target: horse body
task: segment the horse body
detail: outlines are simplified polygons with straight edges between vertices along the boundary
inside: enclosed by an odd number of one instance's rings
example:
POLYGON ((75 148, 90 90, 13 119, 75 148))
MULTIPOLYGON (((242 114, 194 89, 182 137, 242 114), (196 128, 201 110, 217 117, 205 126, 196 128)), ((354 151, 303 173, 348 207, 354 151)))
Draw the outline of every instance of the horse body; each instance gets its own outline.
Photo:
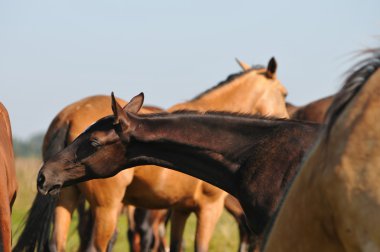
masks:
POLYGON ((377 120, 380 115, 380 50, 376 50, 371 58, 361 63, 356 70, 347 80, 345 85, 337 95, 329 110, 326 130, 322 132, 317 143, 302 166, 299 174, 290 189, 283 203, 268 239, 265 251, 380 251, 380 222, 378 215, 380 208, 380 192, 378 184, 380 177, 380 125, 377 120), (293 230, 288 230, 290 224, 293 230))
POLYGON ((6 109, 2 103, 0 103, 0 240, 0 250, 6 252, 11 252, 11 209, 16 197, 17 187, 16 175, 13 149, 11 127, 8 113, 6 109))

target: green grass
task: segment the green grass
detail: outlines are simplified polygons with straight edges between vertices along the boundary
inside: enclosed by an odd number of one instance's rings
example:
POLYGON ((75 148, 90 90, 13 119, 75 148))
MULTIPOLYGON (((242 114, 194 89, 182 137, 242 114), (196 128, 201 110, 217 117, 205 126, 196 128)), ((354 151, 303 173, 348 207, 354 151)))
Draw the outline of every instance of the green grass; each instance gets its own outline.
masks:
MULTIPOLYGON (((12 217, 12 226, 14 235, 13 239, 14 243, 17 241, 19 233, 20 225, 26 213, 30 207, 36 193, 36 176, 41 163, 41 160, 30 158, 25 159, 17 158, 16 163, 17 177, 19 185, 19 189, 16 201, 13 208, 12 217)), ((218 223, 213 236, 210 246, 210 251, 237 251, 238 245, 238 232, 237 225, 233 218, 227 213, 224 211, 221 218, 218 223)), ((125 215, 119 217, 118 225, 119 235, 113 251, 128 251, 129 247, 126 239, 127 221, 125 215)), ((185 240, 185 251, 194 251, 194 240, 196 221, 194 214, 192 214, 188 220, 186 225, 184 238, 185 240)), ((77 223, 77 214, 74 213, 69 236, 67 243, 67 251, 77 251, 79 241, 78 236, 75 230, 77 223)), ((169 231, 167 231, 167 237, 169 237, 169 231)), ((169 238, 167 238, 168 243, 169 245, 169 238)))

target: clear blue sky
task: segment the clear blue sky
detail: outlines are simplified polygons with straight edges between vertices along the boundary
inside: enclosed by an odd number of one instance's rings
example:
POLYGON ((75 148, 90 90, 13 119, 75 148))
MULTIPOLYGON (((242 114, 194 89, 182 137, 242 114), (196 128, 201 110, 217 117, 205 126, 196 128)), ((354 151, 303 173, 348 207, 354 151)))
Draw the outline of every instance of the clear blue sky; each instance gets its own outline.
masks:
POLYGON ((146 95, 146 103, 167 107, 181 101, 187 100, 224 79, 230 74, 240 70, 234 60, 235 56, 251 64, 266 64, 271 56, 275 56, 278 62, 279 77, 289 91, 289 101, 300 105, 330 94, 340 87, 343 73, 355 62, 351 57, 356 51, 380 44, 380 0, 258 1, 106 1, 91 0, 72 1, 30 0, 11 1, 1 0, 0 8, 0 99, 7 107, 11 116, 14 135, 24 138, 36 132, 45 131, 53 118, 64 106, 86 96, 97 94, 109 94, 114 90, 118 96, 128 99, 139 92, 144 91, 146 95))

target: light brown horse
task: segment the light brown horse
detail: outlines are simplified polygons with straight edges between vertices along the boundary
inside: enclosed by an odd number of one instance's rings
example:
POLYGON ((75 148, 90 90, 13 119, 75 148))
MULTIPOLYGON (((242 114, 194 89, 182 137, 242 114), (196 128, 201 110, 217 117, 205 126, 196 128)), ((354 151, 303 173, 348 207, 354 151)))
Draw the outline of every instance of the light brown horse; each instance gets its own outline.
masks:
MULTIPOLYGON (((86 234, 89 237, 94 239, 91 243, 105 250, 109 241, 110 237, 104 238, 104 234, 111 233, 111 237, 115 229, 114 225, 108 229, 107 225, 102 225, 103 216, 116 220, 120 206, 124 191, 115 192, 111 192, 114 186, 125 188, 132 181, 133 169, 110 179, 96 181, 92 181, 68 188, 62 191, 58 201, 50 197, 45 197, 39 194, 36 197, 30 212, 26 225, 14 250, 16 251, 33 250, 36 245, 38 251, 47 250, 48 245, 53 251, 64 251, 72 215, 73 211, 78 205, 80 198, 80 192, 84 193, 85 198, 89 201, 91 209, 95 217, 94 235, 86 234), (50 223, 54 218, 53 233, 51 243, 47 244, 50 237, 50 223), (110 194, 118 196, 115 200, 109 197, 110 194)), ((85 98, 73 103, 62 110, 53 120, 44 138, 42 151, 43 155, 43 160, 45 161, 70 143, 82 132, 89 126, 99 119, 112 113, 110 106, 110 100, 108 96, 97 95, 85 98)), ((142 109, 141 113, 147 113, 163 111, 154 107, 147 106, 142 109)), ((80 250, 84 250, 87 244, 82 244, 80 250)), ((119 103, 126 104, 124 100, 118 99, 119 103)))
POLYGON ((269 252, 290 251, 324 251, 328 252, 337 251, 380 251, 380 188, 379 184, 380 176, 380 115, 380 49, 373 50, 370 58, 362 62, 354 68, 354 72, 348 77, 343 88, 337 94, 329 110, 326 130, 322 132, 317 143, 305 161, 299 173, 291 187, 283 203, 268 239, 265 251, 269 252))
MULTIPOLYGON (((98 184, 100 180, 95 180, 80 184, 78 188, 89 198, 96 198, 98 194, 96 188, 107 188, 107 191, 100 192, 100 195, 107 195, 107 205, 95 212, 95 224, 92 243, 99 250, 104 252, 116 226, 116 218, 118 209, 118 204, 122 202, 148 208, 166 208, 170 207, 173 209, 172 218, 171 247, 172 251, 180 250, 185 221, 191 212, 195 212, 197 216, 196 249, 200 251, 207 251, 209 242, 216 223, 223 209, 225 193, 221 190, 197 179, 168 169, 155 169, 145 166, 135 168, 133 180, 125 192, 130 181, 118 175, 110 179, 120 179, 120 183, 110 182, 110 186, 106 187, 106 184, 98 184)), ((277 64, 273 58, 269 61, 267 68, 261 67, 230 76, 227 80, 210 89, 188 102, 176 105, 168 110, 171 111, 185 109, 192 109, 200 111, 213 110, 246 113, 253 113, 283 117, 288 117, 284 100, 287 93, 285 88, 276 77, 277 64)), ((72 198, 76 199, 78 193, 76 188, 69 188, 61 192, 59 207, 56 211, 56 222, 60 219, 69 219, 74 206, 72 198)), ((54 232, 53 237, 59 237, 63 242, 66 238, 68 226, 59 224, 60 228, 54 232)), ((64 244, 58 247, 64 248, 64 244)))
POLYGON ((16 175, 12 139, 11 126, 8 113, 6 109, 2 103, 0 103, 0 251, 9 252, 11 251, 11 210, 16 197, 17 187, 16 175))
MULTIPOLYGON (((310 121, 320 123, 324 123, 326 113, 332 102, 334 97, 335 96, 331 95, 317 100, 309 103, 303 106, 296 106, 291 103, 286 102, 286 107, 289 115, 291 119, 295 119, 299 120, 310 121)), ((237 59, 236 60, 243 71, 249 71, 252 67, 247 64, 237 59)))

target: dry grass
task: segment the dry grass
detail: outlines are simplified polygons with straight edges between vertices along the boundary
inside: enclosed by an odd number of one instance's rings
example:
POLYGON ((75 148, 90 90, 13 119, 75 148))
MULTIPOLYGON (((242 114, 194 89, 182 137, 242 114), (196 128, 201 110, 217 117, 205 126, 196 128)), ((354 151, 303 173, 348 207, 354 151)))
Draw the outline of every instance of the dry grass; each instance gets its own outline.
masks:
MULTIPOLYGON (((19 184, 19 189, 16 201, 13 208, 12 219, 12 224, 14 232, 14 243, 17 239, 19 234, 17 230, 21 223, 26 213, 30 207, 36 193, 36 179, 37 173, 41 164, 41 160, 30 158, 26 159, 18 158, 16 160, 17 177, 19 184)), ((238 245, 238 240, 237 225, 231 216, 225 212, 224 213, 216 228, 210 247, 210 251, 237 251, 238 245)), ((128 245, 126 239, 126 230, 127 226, 125 216, 121 216, 118 223, 119 236, 113 251, 128 251, 128 245)), ((185 251, 194 251, 194 247, 195 221, 195 217, 193 214, 188 220, 185 231, 185 243, 186 247, 185 251)), ((67 246, 67 251, 75 251, 78 247, 78 237, 75 231, 75 227, 77 222, 77 217, 74 213, 71 229, 67 246)))

